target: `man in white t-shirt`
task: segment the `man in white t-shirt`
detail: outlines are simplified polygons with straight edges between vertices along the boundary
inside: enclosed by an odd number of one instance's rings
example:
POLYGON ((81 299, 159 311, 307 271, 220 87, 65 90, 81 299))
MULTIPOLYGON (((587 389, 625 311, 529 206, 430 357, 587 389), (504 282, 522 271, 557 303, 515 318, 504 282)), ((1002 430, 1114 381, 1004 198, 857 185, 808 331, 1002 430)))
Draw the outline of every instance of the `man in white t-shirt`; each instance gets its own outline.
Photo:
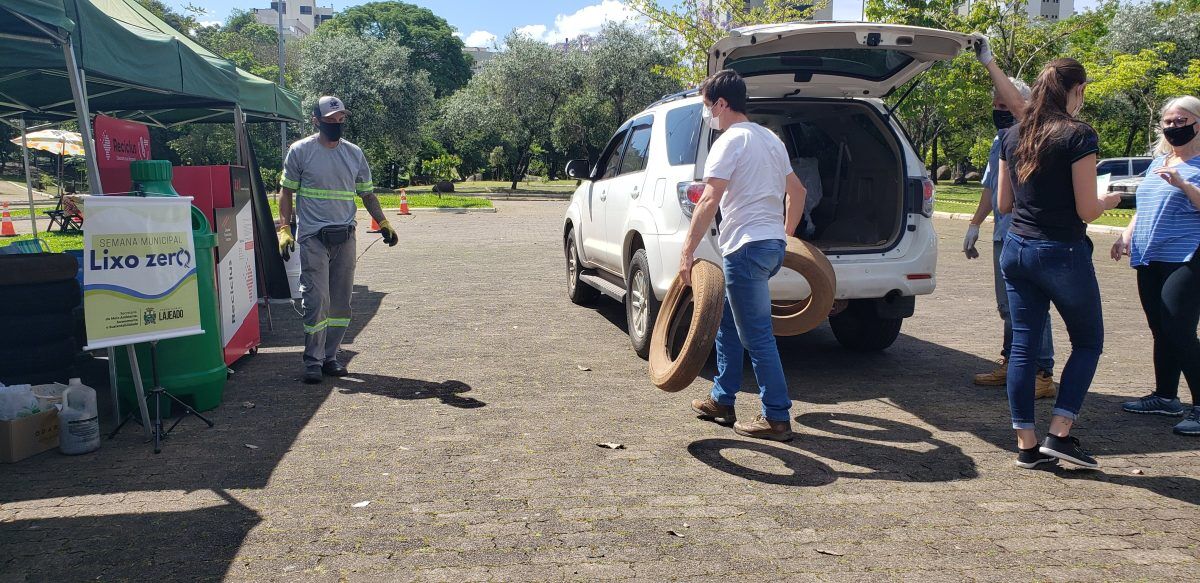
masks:
POLYGON ((732 424, 736 432, 744 436, 782 441, 791 439, 790 398, 773 331, 768 280, 782 268, 787 236, 795 232, 804 212, 805 187, 793 172, 785 145, 772 131, 752 122, 746 116, 747 89, 744 80, 734 71, 724 70, 706 79, 700 89, 706 118, 713 129, 723 131, 710 150, 705 165, 706 188, 694 211, 681 256, 679 276, 689 285, 694 253, 720 209, 722 217, 718 237, 726 286, 724 312, 716 340, 718 372, 709 398, 693 400, 693 410, 703 418, 722 424, 732 424), (737 422, 733 401, 740 390, 745 353, 749 352, 762 403, 761 413, 750 423, 737 422))

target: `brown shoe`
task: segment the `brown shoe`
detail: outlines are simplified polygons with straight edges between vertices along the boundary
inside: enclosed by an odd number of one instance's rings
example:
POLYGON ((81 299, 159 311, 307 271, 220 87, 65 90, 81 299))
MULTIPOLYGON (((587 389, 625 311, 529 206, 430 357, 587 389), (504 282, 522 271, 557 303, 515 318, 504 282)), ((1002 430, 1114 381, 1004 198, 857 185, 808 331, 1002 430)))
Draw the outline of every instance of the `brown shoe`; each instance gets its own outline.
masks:
POLYGON ((789 441, 794 437, 791 430, 790 421, 769 421, 759 413, 752 422, 746 423, 736 422, 733 427, 736 433, 743 436, 778 441, 789 441))
POLYGON ((709 420, 722 425, 730 425, 736 423, 736 413, 734 407, 730 406, 725 406, 718 403, 709 396, 704 399, 696 399, 692 401, 692 408, 702 419, 709 420))
POLYGON ((974 376, 974 384, 982 386, 1002 386, 1006 385, 1007 379, 1007 372, 1008 362, 1007 358, 1002 358, 997 362, 997 366, 994 370, 984 373, 979 373, 974 376))
POLYGON ((1041 371, 1037 373, 1035 388, 1035 399, 1051 398, 1056 396, 1057 392, 1057 385, 1053 380, 1053 376, 1049 372, 1041 371))

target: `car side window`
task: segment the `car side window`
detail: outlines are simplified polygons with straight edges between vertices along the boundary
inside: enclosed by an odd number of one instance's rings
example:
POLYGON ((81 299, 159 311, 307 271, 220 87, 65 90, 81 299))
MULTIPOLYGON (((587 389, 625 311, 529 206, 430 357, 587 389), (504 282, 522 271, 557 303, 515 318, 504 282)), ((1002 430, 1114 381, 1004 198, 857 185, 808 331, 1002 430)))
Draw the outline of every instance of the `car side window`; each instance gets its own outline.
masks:
POLYGON ((1097 174, 1101 175, 1108 174, 1119 176, 1123 176, 1127 174, 1127 161, 1109 161, 1101 164, 1097 170, 1097 174))
POLYGON ((620 170, 620 174, 625 174, 639 172, 646 168, 649 155, 651 132, 651 126, 643 125, 634 128, 622 159, 620 170))
POLYGON ((602 171, 596 180, 602 180, 612 178, 618 175, 627 134, 627 130, 621 130, 611 139, 604 153, 601 157, 598 166, 602 171))
POLYGON ((702 105, 697 103, 668 111, 666 115, 666 136, 668 163, 673 166, 678 165, 694 164, 696 161, 701 131, 702 111, 702 105))
POLYGON ((1143 175, 1147 170, 1151 163, 1151 160, 1132 160, 1132 175, 1137 176, 1143 175))

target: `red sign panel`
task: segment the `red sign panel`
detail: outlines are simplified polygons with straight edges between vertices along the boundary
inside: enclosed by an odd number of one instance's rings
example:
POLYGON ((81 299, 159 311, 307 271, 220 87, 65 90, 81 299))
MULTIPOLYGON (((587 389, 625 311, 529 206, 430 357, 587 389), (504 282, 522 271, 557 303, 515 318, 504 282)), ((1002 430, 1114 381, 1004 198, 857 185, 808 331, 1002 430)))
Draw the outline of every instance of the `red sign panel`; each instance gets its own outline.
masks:
POLYGON ((105 193, 118 193, 131 191, 132 186, 129 171, 131 161, 150 159, 150 140, 147 126, 101 115, 96 115, 94 121, 95 145, 102 186, 105 193))

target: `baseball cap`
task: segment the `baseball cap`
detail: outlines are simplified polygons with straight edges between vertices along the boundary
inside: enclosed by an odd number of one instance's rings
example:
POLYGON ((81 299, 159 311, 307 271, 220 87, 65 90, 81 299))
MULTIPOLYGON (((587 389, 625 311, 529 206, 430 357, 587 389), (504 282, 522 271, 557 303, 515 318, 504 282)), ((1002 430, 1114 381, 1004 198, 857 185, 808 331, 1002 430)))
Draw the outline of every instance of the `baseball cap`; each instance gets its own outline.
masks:
POLYGON ((314 115, 319 118, 325 117, 337 112, 342 111, 348 113, 342 100, 335 96, 321 96, 314 106, 313 111, 314 115))

